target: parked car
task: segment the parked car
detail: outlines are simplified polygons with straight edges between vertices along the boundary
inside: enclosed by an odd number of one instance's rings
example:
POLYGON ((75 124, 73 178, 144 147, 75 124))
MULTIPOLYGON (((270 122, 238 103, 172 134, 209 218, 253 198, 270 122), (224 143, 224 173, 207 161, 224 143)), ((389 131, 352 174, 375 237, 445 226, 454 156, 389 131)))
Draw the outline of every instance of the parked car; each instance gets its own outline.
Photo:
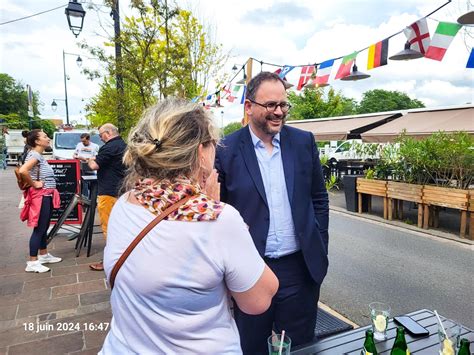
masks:
POLYGON ((331 142, 331 144, 325 145, 325 147, 320 149, 320 154, 327 156, 329 164, 334 164, 339 161, 350 160, 356 160, 360 161, 365 160, 374 160, 379 159, 380 155, 381 145, 374 143, 364 143, 359 139, 350 140, 344 141, 337 146, 336 142, 331 142))
POLYGON ((97 132, 92 132, 84 130, 71 130, 73 131, 55 132, 53 136, 53 141, 52 145, 53 149, 53 159, 65 160, 69 159, 73 159, 73 155, 77 144, 80 142, 80 138, 81 134, 85 133, 89 133, 91 137, 91 142, 92 142, 101 146, 104 144, 101 140, 97 132))

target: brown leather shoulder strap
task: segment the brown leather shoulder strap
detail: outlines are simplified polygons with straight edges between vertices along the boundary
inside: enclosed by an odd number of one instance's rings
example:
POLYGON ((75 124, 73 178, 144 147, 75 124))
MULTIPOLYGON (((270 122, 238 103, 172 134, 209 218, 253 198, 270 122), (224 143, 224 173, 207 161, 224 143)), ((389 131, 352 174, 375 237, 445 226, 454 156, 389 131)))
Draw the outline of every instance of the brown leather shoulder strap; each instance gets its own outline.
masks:
POLYGON ((185 203, 189 200, 196 196, 189 196, 173 204, 164 211, 149 223, 139 234, 132 242, 117 261, 112 270, 109 280, 110 288, 113 289, 116 276, 119 270, 123 264, 130 254, 138 244, 158 223, 185 203))

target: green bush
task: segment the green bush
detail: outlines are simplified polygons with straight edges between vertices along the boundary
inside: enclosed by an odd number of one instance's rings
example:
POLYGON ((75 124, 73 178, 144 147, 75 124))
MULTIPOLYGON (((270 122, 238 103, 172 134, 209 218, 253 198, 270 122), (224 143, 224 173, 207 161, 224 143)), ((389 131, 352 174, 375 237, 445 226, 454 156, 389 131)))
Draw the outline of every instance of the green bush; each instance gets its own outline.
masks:
POLYGON ((439 131, 422 140, 417 140, 404 134, 400 135, 395 145, 388 145, 383 148, 380 160, 374 170, 374 177, 381 179, 392 179, 409 183, 428 184, 466 189, 474 182, 474 137, 465 132, 448 133, 439 131))

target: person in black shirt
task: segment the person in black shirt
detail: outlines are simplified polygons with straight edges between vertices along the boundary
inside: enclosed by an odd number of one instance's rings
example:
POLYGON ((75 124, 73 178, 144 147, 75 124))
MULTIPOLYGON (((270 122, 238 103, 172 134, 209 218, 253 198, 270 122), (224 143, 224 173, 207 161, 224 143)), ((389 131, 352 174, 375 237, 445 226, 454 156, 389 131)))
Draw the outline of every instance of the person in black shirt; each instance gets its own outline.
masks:
MULTIPOLYGON (((126 148, 126 144, 120 136, 117 127, 109 123, 107 123, 99 127, 99 136, 105 144, 100 148, 96 157, 87 159, 87 163, 92 170, 97 170, 98 191, 97 206, 104 238, 107 236, 107 225, 111 210, 117 199, 119 190, 121 186, 125 173, 125 168, 122 162, 122 159, 126 148)), ((92 270, 103 271, 103 263, 101 262, 89 265, 92 270)))

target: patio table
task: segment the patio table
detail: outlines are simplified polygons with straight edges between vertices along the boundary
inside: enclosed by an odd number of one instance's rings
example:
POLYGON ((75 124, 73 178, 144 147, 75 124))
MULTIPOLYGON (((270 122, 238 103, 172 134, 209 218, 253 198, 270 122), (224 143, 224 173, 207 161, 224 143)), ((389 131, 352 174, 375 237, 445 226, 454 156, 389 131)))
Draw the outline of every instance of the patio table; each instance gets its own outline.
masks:
MULTIPOLYGON (((323 339, 310 344, 295 348, 291 353, 295 355, 324 354, 340 355, 344 354, 359 355, 361 354, 365 337, 365 331, 372 326, 371 325, 362 327, 323 339)), ((424 309, 407 314, 429 331, 429 336, 421 337, 415 337, 406 332, 406 339, 410 353, 420 355, 424 354, 429 355, 437 355, 439 349, 438 326, 437 320, 434 312, 424 309)), ((375 341, 378 354, 389 354, 393 345, 396 334, 396 330, 397 324, 390 320, 388 324, 387 335, 387 340, 383 341, 375 341)), ((474 340, 474 331, 462 325, 460 338, 466 338, 472 343, 474 340)), ((450 328, 454 326, 454 322, 440 315, 445 328, 450 328)))

